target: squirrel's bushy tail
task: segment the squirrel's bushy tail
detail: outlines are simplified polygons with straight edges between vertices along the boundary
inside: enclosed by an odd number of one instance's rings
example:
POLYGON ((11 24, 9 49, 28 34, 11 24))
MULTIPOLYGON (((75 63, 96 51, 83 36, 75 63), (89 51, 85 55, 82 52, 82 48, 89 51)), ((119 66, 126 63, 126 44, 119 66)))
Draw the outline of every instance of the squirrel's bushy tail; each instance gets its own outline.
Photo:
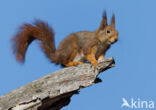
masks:
POLYGON ((14 36, 12 40, 11 40, 13 44, 12 47, 13 45, 13 52, 16 56, 16 60, 22 62, 24 62, 26 52, 28 47, 31 43, 33 41, 37 39, 41 41, 41 47, 44 52, 48 58, 52 61, 53 61, 55 55, 56 47, 55 49, 54 33, 52 28, 48 26, 48 24, 40 20, 36 20, 33 25, 29 24, 25 24, 21 27, 19 29, 18 33, 14 36))

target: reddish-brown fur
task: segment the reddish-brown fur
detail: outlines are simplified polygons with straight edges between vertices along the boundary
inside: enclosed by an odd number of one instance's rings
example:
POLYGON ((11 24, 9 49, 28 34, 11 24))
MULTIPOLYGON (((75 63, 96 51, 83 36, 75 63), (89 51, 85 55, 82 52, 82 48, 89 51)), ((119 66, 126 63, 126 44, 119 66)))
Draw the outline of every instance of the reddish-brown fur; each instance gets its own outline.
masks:
POLYGON ((93 65, 98 65, 97 60, 99 60, 103 59, 106 52, 109 48, 111 44, 115 43, 118 39, 118 33, 116 29, 115 28, 115 17, 113 14, 112 19, 110 27, 107 23, 107 19, 106 12, 104 12, 102 21, 100 26, 97 30, 92 32, 86 31, 84 31, 73 33, 66 37, 60 44, 57 50, 56 50, 55 46, 54 37, 54 33, 52 29, 48 25, 48 24, 42 21, 38 20, 33 24, 24 24, 20 29, 18 33, 14 36, 12 40, 13 44, 13 51, 16 55, 16 57, 17 61, 24 62, 26 51, 28 47, 33 40, 37 39, 41 41, 41 47, 43 51, 50 60, 51 62, 55 62, 56 64, 60 64, 66 66, 74 66, 80 64, 81 64, 86 60, 90 61, 93 65))

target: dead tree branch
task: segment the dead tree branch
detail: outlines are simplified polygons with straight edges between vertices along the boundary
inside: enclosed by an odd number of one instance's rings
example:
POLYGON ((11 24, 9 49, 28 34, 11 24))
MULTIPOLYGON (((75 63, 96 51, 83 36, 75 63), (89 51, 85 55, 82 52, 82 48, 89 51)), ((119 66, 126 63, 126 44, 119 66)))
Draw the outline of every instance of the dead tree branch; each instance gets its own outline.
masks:
POLYGON ((97 68, 95 69, 92 68, 91 64, 85 64, 79 65, 75 67, 71 67, 65 68, 34 81, 20 88, 14 90, 10 92, 5 95, 0 97, 0 110, 58 110, 65 106, 69 104, 71 96, 78 93, 79 89, 92 85, 100 81, 99 79, 98 81, 97 75, 101 72, 109 68, 114 66, 114 62, 113 58, 109 58, 100 62, 97 68))

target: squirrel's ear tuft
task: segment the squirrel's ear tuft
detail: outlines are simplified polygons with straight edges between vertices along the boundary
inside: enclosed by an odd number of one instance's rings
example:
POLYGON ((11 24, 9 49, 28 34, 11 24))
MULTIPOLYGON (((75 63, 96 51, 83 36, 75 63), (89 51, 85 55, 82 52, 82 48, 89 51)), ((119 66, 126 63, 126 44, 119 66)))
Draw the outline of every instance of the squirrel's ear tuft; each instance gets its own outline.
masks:
POLYGON ((107 18, 106 9, 103 13, 103 20, 105 20, 106 25, 107 23, 107 18))
POLYGON ((99 28, 98 31, 103 30, 104 30, 104 29, 107 25, 107 18, 106 11, 104 11, 103 14, 103 19, 102 20, 99 28))
POLYGON ((114 29, 115 27, 115 15, 113 13, 111 21, 111 25, 114 29))
POLYGON ((103 30, 107 25, 107 15, 105 10, 103 13, 103 18, 101 24, 103 26, 103 30))

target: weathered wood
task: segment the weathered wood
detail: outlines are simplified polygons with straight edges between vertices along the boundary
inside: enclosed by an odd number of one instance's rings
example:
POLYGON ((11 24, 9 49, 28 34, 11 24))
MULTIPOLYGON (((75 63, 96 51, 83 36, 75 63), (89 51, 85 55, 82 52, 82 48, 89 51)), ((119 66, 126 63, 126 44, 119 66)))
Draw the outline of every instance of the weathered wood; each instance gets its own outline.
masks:
POLYGON ((5 95, 0 97, 0 110, 58 110, 62 108, 64 106, 69 104, 71 96, 78 93, 79 89, 82 88, 95 84, 98 80, 97 75, 101 72, 113 66, 114 66, 114 62, 113 58, 109 58, 100 62, 97 68, 93 68, 90 64, 85 64, 79 65, 75 67, 71 67, 65 68, 34 81, 20 88, 14 90, 5 95))

